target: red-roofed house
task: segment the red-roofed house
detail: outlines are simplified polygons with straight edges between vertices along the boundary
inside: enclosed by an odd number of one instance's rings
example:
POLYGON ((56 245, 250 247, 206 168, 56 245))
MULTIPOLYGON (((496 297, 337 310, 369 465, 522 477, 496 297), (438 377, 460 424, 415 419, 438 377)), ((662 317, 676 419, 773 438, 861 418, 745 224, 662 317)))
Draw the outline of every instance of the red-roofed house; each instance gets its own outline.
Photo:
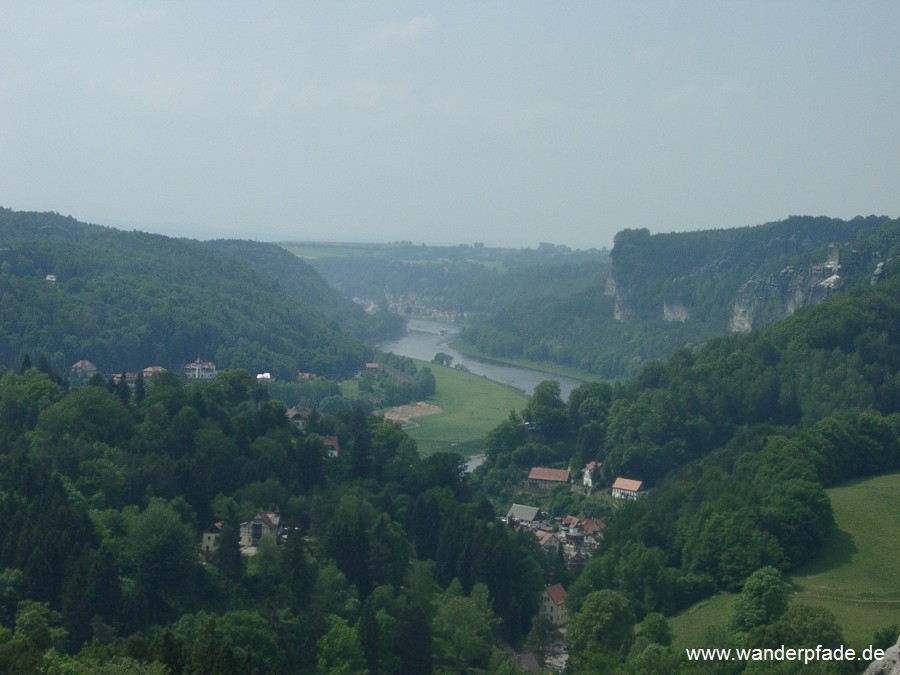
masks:
POLYGON ((568 484, 571 478, 569 469, 555 469, 543 467, 533 467, 528 477, 528 481, 530 486, 548 489, 556 485, 568 484))
POLYGON ((603 536, 603 532, 606 527, 606 523, 600 519, 586 519, 582 525, 582 531, 584 535, 586 543, 599 543, 603 536))
POLYGON ((290 408, 285 412, 285 416, 289 419, 290 422, 300 430, 304 429, 312 411, 308 408, 299 408, 295 406, 290 408))
POLYGON ((618 477, 612 486, 611 493, 614 498, 625 499, 635 499, 646 494, 644 491, 642 481, 618 477))
POLYGON ((562 544, 559 538, 555 533, 542 530, 535 530, 534 532, 540 546, 546 551, 557 554, 562 544))
POLYGON ((579 518, 571 515, 566 515, 562 520, 560 524, 568 530, 576 530, 581 528, 581 522, 579 518))
POLYGON ((142 372, 143 377, 146 381, 151 378, 155 375, 163 372, 167 372, 167 369, 161 366, 149 366, 144 368, 142 372))
POLYGON ((96 366, 88 360, 82 359, 73 364, 70 370, 71 375, 75 378, 89 379, 98 372, 96 366))
POLYGON ((556 626, 562 626, 568 623, 569 618, 567 609, 565 605, 567 594, 566 589, 559 583, 545 587, 542 597, 542 606, 544 611, 556 626))
POLYGON ((339 457, 339 440, 337 436, 323 436, 322 440, 326 448, 328 457, 339 457))
POLYGON ((211 361, 204 361, 199 357, 193 362, 186 364, 184 368, 184 377, 189 380, 195 380, 208 381, 215 380, 216 376, 216 365, 211 361))
POLYGON ((263 539, 267 539, 279 545, 283 528, 280 515, 274 512, 261 512, 249 521, 240 524, 240 546, 243 548, 258 546, 263 539))

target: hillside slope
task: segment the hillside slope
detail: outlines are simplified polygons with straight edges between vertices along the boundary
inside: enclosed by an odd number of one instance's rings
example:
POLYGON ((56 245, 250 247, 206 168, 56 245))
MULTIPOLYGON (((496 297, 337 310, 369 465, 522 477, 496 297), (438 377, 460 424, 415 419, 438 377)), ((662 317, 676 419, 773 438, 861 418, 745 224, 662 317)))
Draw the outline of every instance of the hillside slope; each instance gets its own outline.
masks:
POLYGON ((65 371, 75 360, 88 359, 106 374, 157 365, 176 370, 199 355, 223 367, 244 367, 254 372, 269 371, 278 377, 294 379, 298 370, 340 376, 354 372, 369 356, 369 350, 355 338, 348 335, 322 313, 301 303, 273 282, 224 252, 215 251, 200 242, 95 226, 50 213, 23 213, 2 209, 0 217, 0 363, 15 365, 26 353, 47 355, 55 367, 65 371))
POLYGON ((402 317, 386 312, 378 312, 372 315, 366 314, 362 307, 345 298, 338 289, 330 285, 309 263, 276 244, 243 240, 212 240, 204 243, 211 249, 234 256, 256 272, 275 282, 291 296, 339 323, 343 329, 360 339, 373 343, 399 337, 404 331, 404 321, 402 317))
POLYGON ((646 230, 626 230, 617 234, 608 280, 577 293, 533 302, 513 304, 466 328, 462 338, 489 356, 522 357, 572 366, 608 377, 634 376, 645 361, 667 357, 681 347, 693 348, 716 336, 759 328, 842 291, 870 283, 879 265, 900 249, 900 222, 874 216, 847 221, 825 218, 793 217, 781 222, 739 229, 653 235, 646 230))

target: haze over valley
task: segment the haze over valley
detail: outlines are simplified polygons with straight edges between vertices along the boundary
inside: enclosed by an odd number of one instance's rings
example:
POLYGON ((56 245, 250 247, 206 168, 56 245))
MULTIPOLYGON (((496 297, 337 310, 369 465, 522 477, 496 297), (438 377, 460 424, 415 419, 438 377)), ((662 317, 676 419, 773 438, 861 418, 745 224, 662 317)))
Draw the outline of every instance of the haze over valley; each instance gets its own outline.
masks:
POLYGON ((864 3, 308 3, 89 1, 8 4, 0 9, 0 574, 0 673, 184 674, 467 673, 884 673, 900 652, 900 263, 899 4, 881 0, 864 3))

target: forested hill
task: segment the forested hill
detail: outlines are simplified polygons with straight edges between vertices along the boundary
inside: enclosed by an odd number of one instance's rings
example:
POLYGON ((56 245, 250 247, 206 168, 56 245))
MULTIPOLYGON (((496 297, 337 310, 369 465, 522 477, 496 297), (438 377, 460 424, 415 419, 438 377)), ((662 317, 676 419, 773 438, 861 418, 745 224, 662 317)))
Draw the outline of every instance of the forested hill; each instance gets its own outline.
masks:
MULTIPOLYGON (((816 559, 828 538, 849 536, 834 529, 831 506, 825 488, 862 476, 896 472, 900 466, 900 259, 888 257, 876 283, 851 289, 765 328, 740 335, 715 338, 696 351, 682 349, 666 360, 647 363, 634 380, 616 383, 592 382, 575 389, 564 403, 555 382, 539 384, 521 416, 514 414, 487 436, 485 462, 475 471, 475 484, 504 508, 526 495, 549 516, 609 517, 602 544, 570 589, 565 603, 570 613, 568 672, 712 672, 704 663, 681 671, 674 651, 672 665, 656 670, 635 665, 619 669, 626 657, 634 660, 642 628, 633 624, 655 612, 672 614, 719 590, 746 590, 757 575, 778 579, 779 574, 816 559), (532 466, 570 468, 575 474, 592 461, 601 465, 593 471, 593 496, 559 487, 539 494, 521 487, 532 466), (607 490, 619 476, 643 481, 650 494, 632 501, 610 500, 607 490), (613 600, 623 608, 616 621, 599 618, 598 604, 613 600), (610 642, 597 626, 616 626, 618 637, 610 642)), ((750 618, 735 611, 707 645, 769 646, 820 643, 842 643, 839 620, 826 610, 795 603, 787 610, 787 590, 780 610, 750 618)), ((878 515, 881 496, 872 494, 869 514, 878 515)), ((897 589, 900 579, 893 568, 884 572, 897 589)), ((896 594, 871 598, 875 602, 896 602, 896 594)), ((885 629, 894 643, 897 625, 885 629)), ((666 657, 656 648, 651 663, 666 657)), ((773 672, 750 667, 746 673, 773 672)))
POLYGON ((328 282, 306 261, 275 244, 245 240, 212 240, 204 243, 215 250, 232 255, 260 274, 274 281, 290 295, 319 311, 340 324, 342 328, 361 339, 373 343, 398 337, 404 330, 404 320, 400 316, 386 312, 377 312, 371 315, 367 314, 362 307, 350 301, 328 282))
POLYGON ((745 332, 791 314, 799 307, 814 304, 834 290, 855 285, 864 278, 867 283, 883 251, 874 250, 858 237, 863 231, 885 225, 889 218, 873 216, 845 221, 831 218, 794 216, 782 221, 752 227, 681 233, 650 235, 646 229, 621 231, 616 237, 612 257, 613 263, 607 293, 615 298, 615 318, 626 322, 632 318, 669 321, 698 322, 717 332, 745 332))
POLYGON ((228 254, 201 242, 90 225, 52 213, 25 213, 2 209, 0 218, 0 364, 15 365, 26 355, 46 354, 54 366, 64 371, 78 359, 89 359, 105 374, 159 365, 178 371, 185 363, 199 356, 212 360, 220 367, 242 367, 254 372, 272 372, 276 377, 295 378, 298 370, 344 376, 359 368, 370 352, 358 339, 347 334, 323 313, 297 300, 298 292, 291 293, 228 254))
POLYGON ((573 366, 607 377, 633 376, 647 360, 666 357, 681 347, 693 348, 713 337, 761 327, 836 293, 871 281, 879 263, 900 250, 900 221, 873 216, 846 221, 827 218, 798 217, 754 227, 674 234, 651 235, 646 229, 621 231, 616 237, 610 274, 606 282, 568 295, 512 304, 487 319, 467 327, 462 337, 488 355, 513 358, 521 357, 573 366))
POLYGON ((608 275, 609 254, 606 250, 573 250, 563 246, 544 243, 533 249, 510 249, 486 247, 480 244, 452 246, 414 246, 408 243, 382 244, 327 244, 287 242, 285 248, 308 259, 313 267, 330 283, 348 296, 367 299, 375 305, 389 307, 396 312, 431 315, 435 312, 448 316, 470 315, 496 311, 513 302, 526 302, 537 298, 558 296, 602 282, 608 275))

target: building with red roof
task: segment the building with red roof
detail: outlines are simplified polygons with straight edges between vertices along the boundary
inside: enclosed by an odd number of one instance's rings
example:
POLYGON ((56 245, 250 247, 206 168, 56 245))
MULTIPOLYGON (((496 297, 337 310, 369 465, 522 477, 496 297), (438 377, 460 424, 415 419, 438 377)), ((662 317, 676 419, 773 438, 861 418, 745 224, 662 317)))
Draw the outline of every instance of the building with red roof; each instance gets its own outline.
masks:
POLYGON ((529 486, 547 489, 556 485, 565 484, 569 484, 571 477, 569 469, 557 469, 542 467, 533 467, 528 477, 529 486))
POLYGON ((558 583, 557 584, 549 585, 544 589, 542 596, 542 606, 544 611, 556 626, 562 626, 568 623, 569 618, 566 606, 567 591, 562 584, 558 583))

